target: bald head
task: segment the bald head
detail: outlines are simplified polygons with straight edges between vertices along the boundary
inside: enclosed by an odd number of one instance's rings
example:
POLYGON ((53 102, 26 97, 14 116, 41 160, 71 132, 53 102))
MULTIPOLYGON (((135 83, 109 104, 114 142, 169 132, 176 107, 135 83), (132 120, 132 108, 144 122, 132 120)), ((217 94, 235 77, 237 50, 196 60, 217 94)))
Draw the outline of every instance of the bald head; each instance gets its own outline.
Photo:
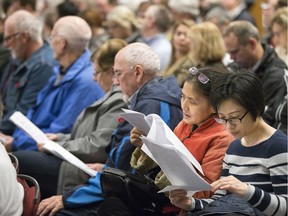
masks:
POLYGON ((64 17, 59 19, 55 24, 52 30, 54 34, 59 35, 60 35, 66 38, 68 42, 68 47, 72 50, 82 51, 88 47, 90 39, 91 39, 92 35, 91 29, 88 24, 85 20, 77 16, 66 16, 64 17))

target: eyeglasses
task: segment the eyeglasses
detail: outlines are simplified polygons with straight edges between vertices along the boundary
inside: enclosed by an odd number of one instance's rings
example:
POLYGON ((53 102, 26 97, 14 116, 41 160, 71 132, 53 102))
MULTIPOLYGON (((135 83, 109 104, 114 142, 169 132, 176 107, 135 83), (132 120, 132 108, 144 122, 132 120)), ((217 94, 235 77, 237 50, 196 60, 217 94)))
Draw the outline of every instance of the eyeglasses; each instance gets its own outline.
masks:
POLYGON ((189 73, 193 75, 197 75, 199 73, 198 77, 197 77, 199 81, 203 84, 205 84, 209 82, 209 78, 204 74, 200 72, 199 71, 196 67, 192 67, 189 69, 189 73))
MULTIPOLYGON (((114 70, 114 76, 118 81, 120 77, 124 72, 125 71, 115 70, 114 70)), ((128 71, 129 71, 135 67, 133 66, 131 66, 128 71)))
POLYGON ((214 118, 217 123, 222 124, 227 124, 228 121, 229 123, 234 125, 239 124, 243 123, 242 122, 242 119, 247 115, 248 111, 246 111, 244 115, 242 117, 238 118, 230 118, 226 119, 220 118, 214 118))
POLYGON ((3 41, 8 41, 12 39, 12 38, 17 36, 21 33, 17 32, 12 34, 11 34, 3 38, 3 41))

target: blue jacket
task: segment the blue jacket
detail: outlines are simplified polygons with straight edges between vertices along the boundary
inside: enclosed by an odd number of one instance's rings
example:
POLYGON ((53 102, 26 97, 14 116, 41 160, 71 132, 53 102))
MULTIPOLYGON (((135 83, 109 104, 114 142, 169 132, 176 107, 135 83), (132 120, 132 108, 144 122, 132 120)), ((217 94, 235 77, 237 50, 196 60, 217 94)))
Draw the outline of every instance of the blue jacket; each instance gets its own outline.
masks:
MULTIPOLYGON (((31 107, 35 106, 38 93, 40 92, 47 83, 49 79, 53 73, 53 67, 56 63, 53 59, 53 52, 50 46, 46 42, 43 46, 33 53, 31 57, 17 67, 14 72, 9 70, 12 70, 12 59, 3 72, 8 73, 12 73, 11 77, 7 84, 5 91, 5 95, 3 95, 3 100, 4 106, 3 117, 0 123, 0 131, 5 134, 12 135, 14 131, 15 126, 9 119, 12 114, 16 111, 21 111, 25 116, 27 112, 31 107)), ((2 95, 4 92, 1 92, 2 95)))
MULTIPOLYGON (((93 66, 90 60, 90 53, 87 49, 70 67, 61 81, 55 86, 54 83, 57 77, 60 67, 57 68, 57 73, 51 77, 48 83, 38 95, 36 106, 28 111, 27 116, 31 121, 45 133, 68 133, 71 131, 73 124, 77 117, 83 109, 98 99, 103 96, 103 91, 95 81, 93 81, 93 66)), ((17 128, 14 133, 13 151, 20 150, 37 150, 36 142, 26 135, 21 129, 17 128)))
MULTIPOLYGON (((157 77, 144 85, 132 98, 130 109, 143 113, 146 115, 153 113, 159 114, 164 119, 171 129, 174 129, 182 118, 182 112, 180 103, 181 91, 174 76, 167 79, 157 77)), ((133 144, 130 143, 130 131, 132 130, 132 126, 128 122, 124 121, 119 123, 118 127, 112 136, 111 142, 108 149, 109 153, 109 157, 104 167, 112 167, 132 171, 130 164, 131 155, 135 148, 133 144)), ((82 185, 77 187, 72 190, 68 191, 63 194, 63 201, 65 209, 74 208, 83 205, 94 203, 103 200, 103 199, 100 181, 100 172, 95 177, 91 177, 86 185, 82 185)))

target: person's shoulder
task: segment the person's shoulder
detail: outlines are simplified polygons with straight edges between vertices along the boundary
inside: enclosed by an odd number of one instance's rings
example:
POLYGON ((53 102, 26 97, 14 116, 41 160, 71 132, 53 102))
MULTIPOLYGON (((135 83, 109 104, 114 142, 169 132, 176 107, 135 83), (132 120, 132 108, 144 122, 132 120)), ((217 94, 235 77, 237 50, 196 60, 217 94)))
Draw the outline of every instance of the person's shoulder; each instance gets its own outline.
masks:
POLYGON ((287 66, 284 61, 279 58, 275 51, 270 45, 265 43, 261 43, 262 46, 264 50, 264 53, 262 59, 262 65, 264 70, 273 70, 276 72, 280 70, 278 69, 282 69, 279 71, 283 71, 285 69, 287 69, 287 66))
POLYGON ((267 140, 261 143, 260 147, 261 147, 263 152, 267 152, 267 154, 269 158, 283 153, 287 155, 288 146, 287 143, 287 135, 282 132, 283 131, 277 130, 267 139, 267 140))
POLYGON ((276 131, 271 137, 270 140, 274 142, 274 141, 278 141, 276 142, 282 144, 280 145, 286 144, 286 147, 288 147, 287 143, 287 139, 288 139, 287 135, 282 132, 283 131, 277 130, 276 131))

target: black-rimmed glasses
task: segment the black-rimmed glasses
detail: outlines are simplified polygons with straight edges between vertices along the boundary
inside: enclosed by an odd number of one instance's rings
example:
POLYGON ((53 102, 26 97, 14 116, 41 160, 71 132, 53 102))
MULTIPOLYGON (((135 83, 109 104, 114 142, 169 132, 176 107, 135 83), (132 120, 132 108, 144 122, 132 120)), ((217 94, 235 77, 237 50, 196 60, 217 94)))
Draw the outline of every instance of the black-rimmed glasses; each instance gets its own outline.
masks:
POLYGON ((204 74, 200 72, 199 71, 196 67, 192 67, 189 69, 189 73, 193 75, 197 75, 199 73, 198 77, 197 77, 199 81, 203 84, 205 84, 209 82, 209 78, 204 74))
POLYGON ((227 124, 228 121, 230 124, 235 124, 233 125, 240 124, 242 123, 242 119, 247 115, 248 111, 246 111, 244 115, 242 117, 238 118, 230 118, 226 119, 222 118, 214 118, 217 123, 222 124, 227 124))
POLYGON ((4 37, 3 40, 4 41, 8 41, 12 39, 12 38, 17 36, 21 33, 17 32, 15 33, 14 33, 4 37))

